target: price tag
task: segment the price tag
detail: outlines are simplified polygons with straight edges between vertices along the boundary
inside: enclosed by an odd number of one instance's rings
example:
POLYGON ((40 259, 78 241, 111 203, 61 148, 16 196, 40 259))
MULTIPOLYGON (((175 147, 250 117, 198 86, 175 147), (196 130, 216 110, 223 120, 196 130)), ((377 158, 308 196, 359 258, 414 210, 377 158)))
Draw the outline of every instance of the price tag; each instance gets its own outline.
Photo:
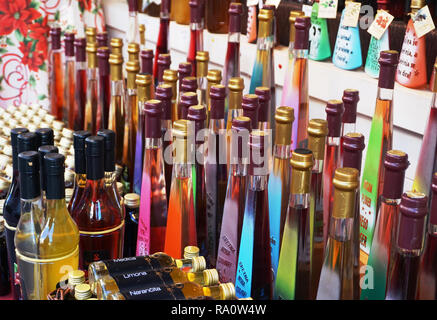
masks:
POLYGON ((394 16, 383 10, 378 10, 374 20, 370 26, 367 31, 375 38, 379 40, 388 28, 394 18, 394 16))
POLYGON ((246 4, 248 7, 251 6, 257 6, 259 2, 259 0, 247 0, 246 4))
POLYGON ((337 12, 338 0, 320 0, 319 3, 319 7, 318 18, 323 18, 332 19, 336 18, 337 12))
POLYGON ((279 5, 281 1, 281 0, 268 0, 264 3, 267 5, 275 5, 275 6, 277 9, 279 5))
POLYGON ((425 35, 431 31, 435 29, 435 26, 429 10, 428 6, 425 6, 418 11, 414 17, 412 17, 417 37, 420 38, 425 35))
POLYGON ((312 13, 312 5, 303 5, 302 7, 302 11, 303 11, 305 16, 311 17, 312 13))
POLYGON ((361 6, 361 3, 355 2, 347 2, 347 4, 344 12, 343 23, 344 26, 352 27, 356 27, 358 23, 361 6))

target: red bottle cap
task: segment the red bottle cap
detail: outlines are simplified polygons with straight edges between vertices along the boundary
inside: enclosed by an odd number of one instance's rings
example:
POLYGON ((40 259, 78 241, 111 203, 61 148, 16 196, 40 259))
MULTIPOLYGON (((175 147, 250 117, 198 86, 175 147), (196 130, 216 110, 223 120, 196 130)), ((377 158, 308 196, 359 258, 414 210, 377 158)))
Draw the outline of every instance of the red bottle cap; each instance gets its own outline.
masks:
POLYGON ((166 69, 170 69, 171 62, 171 58, 170 54, 159 54, 157 63, 158 67, 158 81, 160 84, 163 80, 163 76, 164 72, 166 69))
POLYGON ((240 33, 241 31, 241 18, 243 11, 242 5, 243 4, 239 3, 231 2, 229 8, 228 12, 229 14, 229 32, 232 33, 240 33))
POLYGON ((251 119, 251 124, 252 128, 258 128, 258 116, 259 102, 259 98, 257 95, 253 94, 245 94, 242 99, 242 103, 243 115, 251 119))
POLYGON ((191 63, 185 62, 183 62, 179 64, 178 69, 179 90, 180 91, 182 87, 182 80, 187 77, 191 76, 192 72, 192 67, 191 63))
POLYGON ((344 112, 344 106, 342 101, 340 100, 329 100, 325 109, 326 113, 327 113, 328 131, 328 136, 331 137, 340 137, 341 133, 341 124, 342 116, 344 112))
POLYGON ((161 127, 162 105, 161 101, 157 100, 150 100, 145 103, 144 109, 145 115, 145 136, 148 138, 159 138, 162 136, 161 127))
POLYGON ((365 147, 365 139, 363 135, 359 133, 349 133, 343 137, 343 167, 349 167, 357 169, 360 173, 361 170, 362 158, 362 152, 365 147))
POLYGON ((57 27, 50 29, 51 42, 52 48, 53 50, 57 50, 61 48, 61 28, 57 27))
POLYGON ((128 8, 129 12, 137 12, 138 10, 138 0, 128 0, 128 8))
POLYGON ((196 92, 198 87, 197 80, 197 79, 198 78, 189 76, 182 79, 182 82, 180 91, 183 92, 196 92))
POLYGON ((105 76, 110 74, 109 69, 110 71, 109 60, 110 51, 108 47, 100 47, 97 49, 98 67, 99 75, 101 76, 105 76))
POLYGON ((204 11, 202 11, 203 5, 203 0, 191 0, 189 1, 190 11, 190 22, 193 23, 199 23, 201 22, 203 17, 204 17, 204 11))
POLYGON ((74 33, 66 33, 65 32, 64 37, 65 55, 71 57, 75 55, 75 49, 74 45, 75 35, 74 33))
POLYGON ((255 93, 258 97, 259 98, 259 102, 258 121, 261 122, 267 122, 268 118, 268 114, 271 97, 271 93, 270 88, 264 87, 259 87, 255 89, 255 93))
MULTIPOLYGON (((161 13, 168 14, 169 14, 170 10, 170 6, 171 2, 170 0, 162 0, 161 3, 161 13)), ((172 1, 176 1, 178 0, 174 0, 172 1)))
POLYGON ((161 85, 159 86, 158 86, 155 93, 155 97, 156 99, 161 101, 162 105, 163 112, 162 119, 167 120, 171 120, 171 109, 172 105, 171 101, 172 97, 172 89, 170 85, 161 85))
POLYGON ((387 199, 400 199, 402 195, 404 185, 405 175, 405 170, 409 167, 408 155, 401 151, 395 150, 391 150, 386 153, 384 160, 384 168, 385 166, 384 177, 383 196, 387 199))
POLYGON ((210 113, 210 118, 213 119, 224 119, 225 97, 226 99, 226 88, 222 85, 212 85, 210 91, 210 98, 211 102, 210 113))
MULTIPOLYGON (((241 159, 242 158, 248 158, 249 156, 247 153, 247 145, 249 140, 249 136, 252 129, 251 122, 250 118, 244 116, 240 116, 233 119, 231 128, 232 132, 232 139, 237 139, 237 152, 238 150, 237 158, 241 159), (234 133, 238 134, 234 136, 234 133)), ((231 152, 235 152, 231 148, 231 152)))
POLYGON ((378 84, 379 88, 393 89, 394 85, 396 72, 399 59, 399 53, 394 50, 389 50, 385 51, 381 51, 379 60, 380 68, 379 80, 378 84))
POLYGON ((308 49, 309 47, 309 29, 311 26, 311 21, 310 17, 302 16, 296 18, 295 25, 295 41, 294 45, 295 49, 308 49))
POLYGON ((206 113, 206 109, 205 106, 201 105, 197 105, 193 106, 189 106, 188 111, 187 120, 194 122, 196 143, 203 143, 204 141, 204 137, 199 135, 198 137, 198 133, 199 131, 205 128, 206 113))
POLYGON ((357 105, 360 99, 359 98, 359 91, 354 89, 346 89, 344 91, 342 100, 344 104, 344 113, 342 118, 342 122, 345 123, 356 123, 357 107, 357 105))
POLYGON ((150 75, 153 74, 153 62, 154 54, 152 49, 148 49, 146 50, 141 50, 140 54, 141 66, 141 73, 150 74, 150 75))
POLYGON ((264 131, 257 130, 253 130, 250 134, 249 138, 250 156, 249 175, 268 175, 268 165, 266 162, 265 156, 266 156, 265 152, 268 142, 268 137, 264 131))
POLYGON ((98 47, 107 47, 108 45, 108 33, 106 31, 102 31, 102 32, 97 33, 96 38, 98 47))
POLYGON ((76 61, 79 62, 85 62, 86 60, 86 39, 84 38, 76 38, 74 42, 75 47, 75 51, 76 61))
POLYGON ((400 206, 399 225, 397 243, 399 248, 410 250, 418 250, 422 249, 424 237, 425 225, 425 219, 428 212, 427 207, 428 200, 427 196, 421 193, 411 192, 407 192, 402 195, 400 206))
POLYGON ((194 92, 184 92, 181 96, 181 100, 178 106, 178 113, 179 119, 187 119, 188 112, 188 108, 191 106, 199 104, 198 103, 198 98, 196 93, 194 92))

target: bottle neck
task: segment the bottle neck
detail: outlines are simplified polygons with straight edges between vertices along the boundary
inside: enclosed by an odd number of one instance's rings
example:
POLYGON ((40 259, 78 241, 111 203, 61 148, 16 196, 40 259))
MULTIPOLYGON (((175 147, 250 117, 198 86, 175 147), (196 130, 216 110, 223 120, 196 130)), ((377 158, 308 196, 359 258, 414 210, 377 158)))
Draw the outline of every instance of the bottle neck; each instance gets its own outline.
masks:
POLYGON ((342 123, 341 136, 343 136, 349 133, 352 133, 356 132, 356 123, 346 123, 344 122, 342 123))
POLYGON ((123 80, 111 80, 111 96, 123 96, 124 94, 124 84, 123 80))
POLYGON ((145 141, 145 148, 148 149, 161 149, 162 147, 162 139, 160 138, 146 138, 145 141))
POLYGON ((282 159, 290 159, 291 157, 291 144, 287 145, 283 145, 275 144, 274 147, 273 151, 273 155, 275 158, 282 159))
POLYGON ((249 189, 255 191, 262 191, 267 190, 268 179, 268 175, 249 175, 249 189))
POLYGON ((230 32, 228 35, 228 43, 240 43, 241 33, 237 32, 230 32))
POLYGON ((86 61, 76 61, 76 62, 75 66, 77 71, 84 70, 88 69, 87 68, 87 66, 86 61))
POLYGON ((393 99, 393 94, 394 90, 392 89, 382 88, 378 87, 377 95, 377 99, 379 100, 392 101, 393 99))

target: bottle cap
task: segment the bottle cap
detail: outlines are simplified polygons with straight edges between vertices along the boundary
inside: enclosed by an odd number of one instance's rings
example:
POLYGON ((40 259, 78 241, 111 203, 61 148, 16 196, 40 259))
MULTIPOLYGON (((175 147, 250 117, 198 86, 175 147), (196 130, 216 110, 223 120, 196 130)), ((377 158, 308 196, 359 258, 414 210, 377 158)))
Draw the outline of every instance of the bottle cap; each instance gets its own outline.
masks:
POLYGON ((139 56, 140 48, 139 44, 135 42, 130 42, 128 45, 127 49, 128 55, 128 61, 130 61, 139 60, 139 56))
POLYGON ((243 96, 242 103, 243 115, 248 117, 251 119, 252 123, 252 128, 257 128, 258 126, 258 118, 259 100, 258 96, 254 94, 247 94, 243 96))
POLYGON ((75 51, 75 55, 77 63, 78 62, 85 62, 86 60, 86 39, 84 38, 76 38, 74 41, 75 51))
POLYGON ((352 218, 354 217, 355 209, 356 189, 357 190, 359 182, 359 173, 357 169, 353 168, 338 168, 335 172, 333 180, 334 192, 334 199, 332 212, 332 216, 337 219, 352 218))
POLYGON ((90 136, 85 139, 86 147, 85 149, 86 153, 86 171, 88 180, 101 180, 104 176, 104 138, 100 136, 90 136))
POLYGON ((233 283, 231 282, 227 282, 229 283, 223 283, 219 285, 220 289, 221 296, 220 299, 223 300, 234 300, 236 296, 235 287, 233 283))
POLYGON ((243 78, 239 77, 234 77, 229 79, 228 85, 229 93, 229 109, 241 109, 242 103, 242 93, 244 89, 244 82, 243 78))
POLYGON ((216 84, 220 84, 222 80, 222 74, 220 70, 216 69, 209 69, 207 75, 207 79, 208 83, 216 84))
POLYGON ((200 251, 198 247, 194 246, 186 246, 184 249, 184 259, 192 259, 194 257, 199 257, 199 253, 200 251))
POLYGON ((110 42, 111 52, 111 54, 120 55, 120 57, 122 57, 122 53, 123 41, 121 38, 112 38, 110 42))
POLYGON ((24 132, 26 133, 22 133, 17 137, 18 147, 18 154, 25 151, 36 151, 37 149, 37 135, 33 132, 24 132))
POLYGON ((230 3, 228 12, 229 14, 229 32, 232 33, 241 33, 241 18, 243 11, 243 7, 241 3, 237 3, 233 2, 234 3, 230 3))
POLYGON ((322 119, 311 119, 309 123, 307 131, 308 133, 308 149, 312 151, 315 160, 323 160, 324 158, 325 149, 326 141, 326 137, 328 133, 328 124, 326 120, 322 119))
POLYGON ((343 138, 343 167, 351 167, 356 169, 361 173, 362 156, 362 152, 365 147, 365 140, 364 136, 360 133, 347 133, 343 138))
POLYGON ((170 12, 171 0, 162 0, 161 3, 161 14, 168 15, 170 12))
POLYGON ((178 81, 178 71, 169 69, 165 70, 164 69, 163 80, 166 82, 174 83, 178 81))
MULTIPOLYGON (((46 187, 47 191, 46 196, 47 199, 65 199, 65 168, 64 164, 65 160, 65 156, 61 154, 57 153, 49 153, 44 156, 44 173, 46 176, 44 180, 46 180, 46 187)), ((43 172, 40 173, 43 174, 43 172)))
POLYGON ((255 94, 258 95, 259 100, 258 121, 261 122, 267 122, 268 120, 268 115, 270 104, 271 95, 270 88, 264 87, 257 87, 255 90, 255 94))
POLYGON ((266 132, 259 130, 252 130, 249 136, 250 157, 249 174, 252 175, 268 175, 268 163, 267 154, 266 150, 268 150, 268 141, 266 141, 268 137, 266 132))
POLYGON ((405 176, 405 172, 409 165, 408 155, 402 151, 396 150, 391 150, 386 153, 384 160, 384 165, 385 169, 384 173, 383 196, 387 199, 400 199, 403 192, 405 176))
POLYGON ((191 258, 192 262, 192 271, 195 272, 202 271, 206 269, 206 261, 204 257, 202 256, 198 256, 200 257, 193 257, 191 258))
POLYGON ((203 18, 204 18, 204 12, 202 11, 203 7, 201 3, 204 0, 191 0, 189 1, 190 11, 190 22, 193 23, 201 23, 203 18))
POLYGON ((392 50, 385 51, 381 51, 379 61, 380 67, 379 82, 378 84, 379 88, 393 89, 394 85, 396 72, 399 59, 399 55, 398 51, 392 50))
POLYGON ((92 295, 91 290, 91 288, 89 284, 81 283, 83 284, 76 285, 74 291, 76 300, 85 300, 89 299, 92 295))
POLYGON ((189 107, 188 110, 187 120, 195 122, 194 123, 195 137, 196 143, 202 143, 206 140, 203 136, 199 135, 198 134, 201 130, 205 128, 205 121, 207 117, 206 114, 206 109, 204 105, 195 105, 189 107))
POLYGON ((421 8, 425 6, 425 0, 411 0, 411 4, 410 7, 412 11, 413 13, 413 11, 417 11, 421 9, 421 8))
POLYGON ((37 143, 38 146, 53 145, 54 143, 54 134, 53 129, 49 128, 40 128, 35 131, 35 134, 36 132, 38 142, 37 143))
POLYGON ((95 42, 87 42, 86 46, 87 60, 87 64, 88 68, 97 68, 97 43, 95 42))
POLYGON ((342 116, 344 112, 344 106, 342 101, 340 100, 329 100, 325 109, 326 113, 327 113, 328 131, 328 136, 331 137, 340 137, 341 133, 341 124, 342 116))
POLYGON ((115 152, 116 144, 115 146, 116 135, 114 131, 107 129, 100 129, 97 133, 97 135, 103 137, 104 139, 104 148, 105 152, 104 157, 104 170, 107 172, 114 172, 115 170, 115 152))
POLYGON ((34 151, 25 151, 18 154, 18 165, 20 181, 20 195, 21 199, 32 199, 36 198, 40 196, 40 180, 39 169, 40 169, 38 152, 34 151))
POLYGON ((161 101, 162 107, 163 112, 162 117, 163 120, 171 120, 172 102, 171 100, 173 95, 173 90, 172 85, 165 83, 163 83, 156 88, 155 97, 157 100, 161 101))
MULTIPOLYGON (((284 106, 280 106, 276 109, 275 116, 276 127, 275 138, 275 145, 291 145, 291 140, 292 127, 294 120, 294 110, 292 107, 284 106)), ((264 121, 268 121, 266 117, 264 121)), ((261 102, 260 107, 261 109, 261 102)), ((261 119, 258 120, 261 121, 261 119)))
MULTIPOLYGON (((182 80, 187 77, 191 76, 192 72, 193 72, 191 63, 185 62, 183 62, 179 64, 178 69, 178 74, 180 90, 182 87, 182 80)), ((197 85, 197 80, 196 83, 197 85)))
POLYGON ((10 130, 11 144, 12 148, 13 164, 14 170, 18 170, 18 137, 20 134, 29 132, 30 131, 26 128, 15 128, 10 130))
POLYGON ((146 50, 141 50, 140 54, 141 64, 141 73, 144 73, 152 75, 153 73, 153 61, 154 55, 153 50, 149 49, 144 49, 146 50))
POLYGON ((101 76, 106 76, 110 74, 109 61, 110 51, 108 47, 104 46, 100 46, 97 50, 98 68, 100 77, 101 76))
POLYGON ((195 59, 196 60, 197 76, 198 77, 206 77, 208 73, 209 51, 197 51, 195 59))
POLYGON ((58 153, 58 149, 56 146, 50 145, 45 145, 38 148, 39 157, 40 161, 41 179, 41 189, 45 191, 47 190, 47 174, 46 169, 44 165, 44 156, 51 153, 58 153))
POLYGON ((311 26, 311 18, 306 16, 297 16, 294 24, 295 30, 295 40, 294 45, 295 49, 304 49, 308 50, 309 46, 309 29, 311 26))
POLYGON ((138 10, 138 0, 129 0, 127 1, 128 3, 128 8, 129 12, 137 12, 138 10))
POLYGON ((345 89, 343 95, 342 100, 344 104, 344 113, 342 118, 342 122, 345 123, 355 123, 356 121, 357 109, 357 104, 359 101, 359 91, 355 89, 345 89))
MULTIPOLYGON (((194 92, 184 92, 181 96, 179 105, 178 106, 178 115, 179 119, 187 119, 188 112, 188 108, 191 106, 199 104, 198 103, 198 98, 196 93, 194 92)), ((186 77, 184 80, 187 79, 186 77)))
POLYGON ((157 65, 158 79, 158 83, 161 83, 163 80, 163 75, 165 70, 170 69, 171 62, 171 58, 170 54, 159 54, 158 56, 157 65))
POLYGON ((87 43, 91 43, 96 42, 96 28, 94 27, 86 27, 85 29, 86 41, 87 43))
POLYGON ((231 133, 231 148, 230 152, 231 158, 231 163, 239 163, 239 159, 249 159, 249 156, 247 147, 249 140, 251 130, 252 130, 250 118, 243 116, 239 116, 233 119, 232 118, 231 133))
POLYGON ((182 84, 180 90, 182 92, 196 92, 198 88, 197 79, 196 77, 189 76, 182 79, 182 84))
POLYGON ((144 107, 145 119, 145 138, 161 138, 162 136, 161 126, 162 112, 162 104, 160 100, 149 100, 145 103, 144 107))
POLYGON ((140 197, 138 194, 134 193, 129 193, 124 196, 124 203, 127 207, 134 208, 139 208, 140 204, 140 197))
POLYGON ((74 152, 75 162, 75 173, 78 174, 85 174, 86 172, 86 167, 85 146, 85 141, 87 137, 91 136, 91 133, 88 131, 75 131, 73 135, 74 139, 73 142, 75 153, 74 152))
POLYGON ((291 156, 290 163, 292 168, 291 191, 292 194, 304 194, 309 193, 311 173, 314 164, 313 159, 313 154, 310 150, 306 149, 298 148, 293 151, 291 156))
POLYGON ((218 284, 219 282, 219 275, 217 270, 215 269, 205 269, 207 270, 203 270, 204 284, 205 286, 209 286, 218 284))
POLYGON ((75 35, 73 32, 69 32, 64 34, 64 39, 65 55, 71 57, 73 57, 75 54, 75 49, 74 45, 75 35))
POLYGON ((84 271, 80 270, 75 270, 68 273, 68 284, 73 285, 77 285, 81 284, 85 282, 85 275, 84 271))
POLYGON ((226 88, 222 85, 212 85, 210 91, 209 96, 211 101, 210 104, 211 104, 210 109, 210 119, 224 119, 225 100, 226 96, 226 88))
POLYGON ((61 28, 57 27, 52 28, 51 27, 50 30, 51 42, 52 50, 57 50, 61 48, 61 28))

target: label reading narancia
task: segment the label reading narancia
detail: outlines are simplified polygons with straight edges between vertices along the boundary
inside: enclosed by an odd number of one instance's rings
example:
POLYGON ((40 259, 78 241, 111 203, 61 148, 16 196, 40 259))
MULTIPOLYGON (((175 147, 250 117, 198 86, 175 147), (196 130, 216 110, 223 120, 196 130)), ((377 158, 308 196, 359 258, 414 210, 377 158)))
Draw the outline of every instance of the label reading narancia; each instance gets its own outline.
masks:
POLYGON ((375 38, 379 40, 383 35, 386 31, 392 22, 394 18, 394 16, 383 10, 378 10, 374 20, 370 26, 367 31, 375 38))
POLYGON ((435 29, 435 26, 430 12, 428 6, 426 6, 422 8, 412 17, 416 34, 417 34, 418 39, 435 29))
POLYGON ((120 291, 126 300, 172 300, 183 299, 183 295, 180 289, 176 288, 172 288, 170 291, 170 288, 157 286, 147 288, 139 289, 130 289, 120 290, 120 291))
POLYGON ((336 18, 337 14, 337 12, 338 0, 320 0, 319 3, 319 7, 318 18, 323 18, 332 19, 336 18))

